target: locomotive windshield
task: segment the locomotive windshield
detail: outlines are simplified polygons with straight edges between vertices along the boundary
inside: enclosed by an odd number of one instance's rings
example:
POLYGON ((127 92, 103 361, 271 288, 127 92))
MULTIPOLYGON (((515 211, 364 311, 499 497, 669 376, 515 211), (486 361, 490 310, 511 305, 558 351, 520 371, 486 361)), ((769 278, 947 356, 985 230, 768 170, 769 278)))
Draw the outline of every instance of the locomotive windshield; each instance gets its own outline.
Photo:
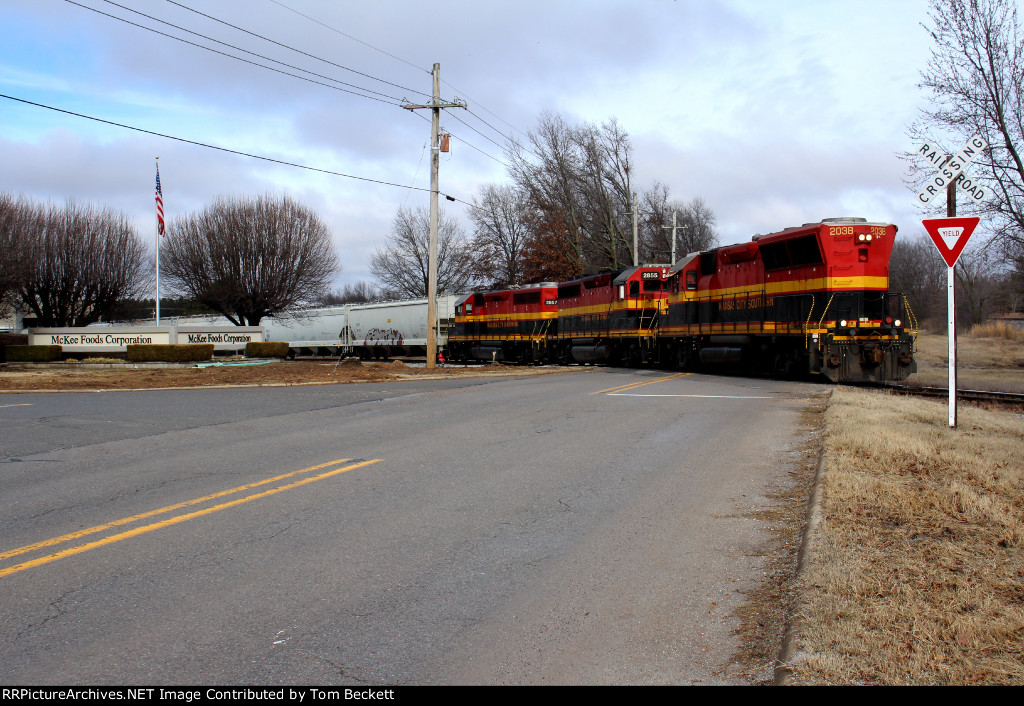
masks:
POLYGON ((761 255, 766 269, 771 270, 794 266, 800 266, 822 264, 823 260, 817 239, 813 234, 790 240, 771 243, 761 246, 761 255))

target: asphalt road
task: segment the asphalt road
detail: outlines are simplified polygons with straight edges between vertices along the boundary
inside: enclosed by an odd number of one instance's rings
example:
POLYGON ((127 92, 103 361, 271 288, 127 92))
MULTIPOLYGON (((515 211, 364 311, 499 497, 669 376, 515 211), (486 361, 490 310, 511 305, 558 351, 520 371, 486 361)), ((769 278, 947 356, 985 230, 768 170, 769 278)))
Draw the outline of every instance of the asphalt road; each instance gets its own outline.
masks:
POLYGON ((785 485, 799 445, 798 413, 828 388, 809 384, 600 368, 590 372, 519 379, 440 381, 261 389, 0 395, 0 684, 556 684, 745 683, 758 677, 729 665, 737 644, 733 611, 761 579, 769 533, 752 512, 767 505, 766 493, 785 485))

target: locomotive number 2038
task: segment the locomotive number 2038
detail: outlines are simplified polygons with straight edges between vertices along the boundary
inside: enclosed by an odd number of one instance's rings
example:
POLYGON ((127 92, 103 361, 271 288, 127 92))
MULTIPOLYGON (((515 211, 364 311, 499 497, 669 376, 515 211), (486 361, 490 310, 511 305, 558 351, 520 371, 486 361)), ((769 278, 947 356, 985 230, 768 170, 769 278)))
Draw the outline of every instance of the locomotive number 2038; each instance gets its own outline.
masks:
MULTIPOLYGON (((854 235, 854 226, 838 226, 829 229, 829 234, 834 237, 850 236, 854 235)), ((872 237, 883 237, 886 233, 886 227, 872 226, 871 225, 870 230, 872 237)))

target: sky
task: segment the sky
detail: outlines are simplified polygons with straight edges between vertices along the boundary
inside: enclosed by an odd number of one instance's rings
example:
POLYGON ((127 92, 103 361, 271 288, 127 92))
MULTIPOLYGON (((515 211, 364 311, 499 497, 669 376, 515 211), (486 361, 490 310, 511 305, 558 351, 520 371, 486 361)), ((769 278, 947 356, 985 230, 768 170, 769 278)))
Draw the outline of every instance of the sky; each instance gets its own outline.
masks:
POLYGON ((286 193, 316 210, 332 231, 342 265, 335 286, 370 280, 369 257, 384 243, 398 209, 429 206, 429 111, 406 111, 401 104, 429 102, 432 64, 441 64, 441 99, 466 101, 466 107, 442 111, 441 126, 452 134, 452 150, 440 158, 440 191, 460 200, 443 207, 471 233, 468 206, 484 185, 508 183, 503 149, 509 138, 523 140, 544 112, 560 114, 571 124, 617 121, 632 139, 636 185, 662 182, 675 200, 702 198, 715 213, 722 245, 827 217, 850 216, 895 223, 905 238, 924 232, 901 154, 916 150, 906 132, 928 97, 917 85, 931 53, 926 0, 643 0, 514 0, 415 2, 411 0, 118 0, 0 0, 0 161, 0 190, 52 203, 70 198, 127 212, 147 243, 155 239, 154 172, 158 156, 167 219, 195 212, 221 198, 286 193), (11 99, 18 99, 174 137, 347 175, 328 174, 246 157, 78 117, 11 99), (312 79, 315 83, 254 66, 120 21, 107 14, 312 79), (213 39, 319 74, 323 79, 216 44, 213 39))

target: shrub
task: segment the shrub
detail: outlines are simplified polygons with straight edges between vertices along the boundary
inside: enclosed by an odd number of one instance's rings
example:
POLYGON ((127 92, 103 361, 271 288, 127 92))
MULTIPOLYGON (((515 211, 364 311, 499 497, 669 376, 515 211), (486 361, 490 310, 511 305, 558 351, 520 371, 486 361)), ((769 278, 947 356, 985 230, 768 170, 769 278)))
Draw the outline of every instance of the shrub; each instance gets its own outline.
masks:
POLYGON ((247 342, 245 349, 245 357, 250 358, 284 358, 288 355, 289 343, 285 341, 269 341, 267 342, 247 342))
POLYGON ((5 358, 7 362, 50 362, 59 360, 62 354, 62 347, 58 345, 10 345, 3 348, 5 358))
POLYGON ((126 352, 127 360, 131 362, 188 362, 208 360, 213 356, 214 344, 150 344, 148 345, 128 345, 126 352))

